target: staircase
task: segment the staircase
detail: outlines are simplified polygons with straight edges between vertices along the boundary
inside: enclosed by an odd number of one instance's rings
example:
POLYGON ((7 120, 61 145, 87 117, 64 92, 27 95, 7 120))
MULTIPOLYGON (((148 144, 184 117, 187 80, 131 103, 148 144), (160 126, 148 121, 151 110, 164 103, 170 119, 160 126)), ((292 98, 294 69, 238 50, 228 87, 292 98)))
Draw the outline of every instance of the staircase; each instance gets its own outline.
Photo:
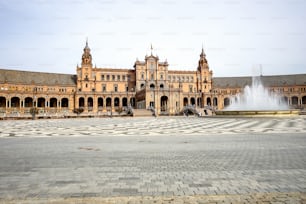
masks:
POLYGON ((152 117, 153 115, 152 111, 147 109, 133 109, 133 116, 136 117, 152 117))

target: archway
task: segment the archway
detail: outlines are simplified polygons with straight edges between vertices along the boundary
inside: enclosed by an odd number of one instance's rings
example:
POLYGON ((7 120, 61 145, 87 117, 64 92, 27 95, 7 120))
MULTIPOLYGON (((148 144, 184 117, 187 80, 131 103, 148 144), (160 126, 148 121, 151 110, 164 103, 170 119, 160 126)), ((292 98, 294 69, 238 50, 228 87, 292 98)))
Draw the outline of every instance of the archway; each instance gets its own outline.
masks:
POLYGON ((209 106, 211 105, 211 98, 209 97, 207 97, 206 101, 207 99, 207 101, 206 105, 209 106))
POLYGON ((163 89, 164 88, 164 84, 160 84, 160 89, 163 89))
POLYGON ((79 106, 80 108, 85 106, 85 101, 83 97, 80 97, 79 100, 79 106))
POLYGON ((65 107, 65 108, 69 107, 69 102, 68 98, 62 98, 61 101, 61 107, 65 107))
POLYGON ((39 99, 38 97, 37 103, 37 107, 45 107, 45 98, 41 97, 39 99))
POLYGON ((163 96, 162 95, 160 104, 161 110, 162 112, 167 111, 168 111, 168 97, 167 96, 163 96))
POLYGON ((187 106, 188 104, 188 98, 186 97, 184 97, 183 102, 183 106, 187 106))
POLYGON ((98 99, 98 108, 104 107, 103 106, 103 99, 104 98, 100 97, 98 99))
POLYGON ((154 89, 155 87, 155 85, 154 84, 150 84, 150 89, 154 89))
POLYGON ((112 100, 109 96, 106 100, 106 106, 108 107, 112 106, 112 100))
POLYGON ((33 107, 33 99, 30 97, 26 97, 25 100, 25 105, 24 103, 25 107, 33 107))
POLYGON ((228 98, 224 98, 224 107, 226 107, 230 105, 230 99, 228 98))
POLYGON ((190 100, 191 105, 195 105, 195 98, 192 97, 190 100))
POLYGON ((18 97, 15 97, 11 98, 11 107, 20 107, 20 98, 18 97))
POLYGON ((4 97, 0 97, 0 107, 5 108, 6 106, 6 98, 4 97))
POLYGON ((298 105, 298 97, 297 96, 293 96, 291 99, 292 105, 298 105))
POLYGON ((57 99, 55 98, 51 98, 50 101, 50 107, 52 108, 57 107, 57 99))
POLYGON ((125 96, 122 100, 122 106, 125 106, 126 108, 127 104, 127 98, 125 96))
POLYGON ((114 106, 117 107, 120 105, 120 101, 118 97, 117 96, 114 100, 114 106))
POLYGON ((92 108, 93 106, 93 98, 92 97, 88 97, 87 102, 87 106, 92 108))
POLYGON ((302 104, 305 105, 306 105, 306 96, 303 96, 302 99, 302 104))

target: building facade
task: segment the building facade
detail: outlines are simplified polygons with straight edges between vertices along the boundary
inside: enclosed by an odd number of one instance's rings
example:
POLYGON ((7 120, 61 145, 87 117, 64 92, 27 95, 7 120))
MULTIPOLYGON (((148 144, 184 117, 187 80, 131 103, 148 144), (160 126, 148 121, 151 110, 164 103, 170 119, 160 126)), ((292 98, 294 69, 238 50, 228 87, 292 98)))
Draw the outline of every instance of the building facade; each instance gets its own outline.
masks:
MULTIPOLYGON (((177 71, 168 69, 169 65, 167 61, 160 61, 158 56, 153 55, 152 50, 150 55, 146 55, 143 61, 136 60, 133 69, 99 68, 93 66, 91 51, 87 41, 83 52, 81 65, 76 67, 76 75, 19 71, 0 69, 0 116, 22 116, 29 115, 33 107, 37 108, 39 115, 58 116, 73 115, 76 110, 82 109, 82 115, 106 115, 119 113, 128 107, 136 109, 150 109, 159 115, 173 115, 180 114, 186 105, 202 111, 204 107, 209 106, 215 109, 222 109, 230 104, 230 98, 243 91, 244 86, 252 84, 252 77, 213 77, 213 73, 210 69, 203 48, 200 54, 198 64, 194 71, 177 71)), ((261 76, 262 83, 272 92, 279 93, 291 108, 306 108, 306 74, 293 75, 261 76)))

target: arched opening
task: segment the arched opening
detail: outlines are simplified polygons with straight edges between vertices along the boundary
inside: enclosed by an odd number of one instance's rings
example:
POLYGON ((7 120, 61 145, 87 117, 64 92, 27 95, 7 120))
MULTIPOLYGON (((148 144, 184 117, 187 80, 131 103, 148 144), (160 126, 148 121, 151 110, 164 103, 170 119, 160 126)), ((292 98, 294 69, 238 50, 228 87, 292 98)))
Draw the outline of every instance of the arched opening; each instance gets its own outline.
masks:
POLYGON ((168 110, 168 97, 166 96, 162 96, 161 99, 160 108, 161 106, 161 111, 164 112, 168 110))
POLYGON ((187 106, 188 104, 188 98, 186 97, 184 97, 183 102, 183 106, 187 106))
POLYGON ((102 108, 103 106, 103 99, 104 98, 100 97, 98 99, 98 108, 102 108))
POLYGON ((195 98, 192 97, 190 100, 191 105, 195 105, 195 98))
POLYGON ((94 98, 91 97, 87 98, 87 106, 89 111, 92 111, 93 109, 93 99, 94 98))
POLYGON ((302 104, 305 105, 306 105, 306 96, 303 96, 302 99, 302 104))
POLYGON ((107 107, 111 107, 112 105, 112 100, 109 96, 106 100, 106 105, 107 107))
POLYGON ((211 98, 209 97, 207 97, 206 102, 207 100, 206 104, 207 106, 211 106, 211 98))
POLYGON ((83 109, 85 105, 85 101, 83 97, 80 97, 79 100, 79 105, 80 109, 82 107, 83 109))
POLYGON ((114 100, 114 106, 117 107, 120 105, 120 100, 117 96, 114 100))
POLYGON ((61 101, 61 107, 67 108, 68 106, 69 108, 69 102, 68 98, 62 98, 61 101))
POLYGON ((1 108, 5 108, 6 106, 6 98, 4 97, 0 97, 0 106, 1 108))
POLYGON ((140 86, 141 89, 144 88, 144 87, 145 86, 143 82, 140 86))
POLYGON ((93 98, 91 97, 90 96, 87 100, 87 106, 92 108, 93 106, 93 98))
POLYGON ((126 107, 127 105, 127 98, 125 96, 122 100, 122 106, 126 107))
POLYGON ((224 107, 226 107, 230 105, 230 99, 228 98, 224 98, 224 107))
POLYGON ((155 87, 155 85, 154 84, 150 84, 150 89, 154 89, 155 87))
POLYGON ((50 101, 50 107, 53 108, 57 107, 57 99, 55 98, 51 98, 50 101))
POLYGON ((164 88, 164 84, 160 84, 160 89, 163 89, 164 88))
POLYGON ((25 105, 24 103, 25 107, 33 107, 33 99, 30 97, 26 97, 25 100, 25 105))
POLYGON ((298 97, 294 96, 291 98, 292 105, 298 105, 298 97))
POLYGON ((217 106, 218 104, 218 100, 215 96, 213 99, 213 106, 217 106))
POLYGON ((38 97, 37 103, 37 107, 45 107, 45 98, 41 97, 39 99, 38 97))
POLYGON ((130 99, 130 105, 133 107, 135 107, 136 103, 135 102, 135 98, 133 97, 131 98, 130 99))
POLYGON ((15 97, 11 98, 11 107, 20 107, 20 101, 19 97, 15 97))

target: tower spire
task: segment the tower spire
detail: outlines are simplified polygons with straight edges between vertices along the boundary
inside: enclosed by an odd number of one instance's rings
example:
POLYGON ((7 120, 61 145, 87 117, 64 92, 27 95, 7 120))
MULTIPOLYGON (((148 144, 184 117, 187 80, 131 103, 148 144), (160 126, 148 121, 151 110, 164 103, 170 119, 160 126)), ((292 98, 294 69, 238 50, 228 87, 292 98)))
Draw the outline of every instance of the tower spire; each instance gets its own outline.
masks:
POLYGON ((151 49, 150 47, 151 51, 151 56, 153 56, 152 51, 153 51, 153 47, 151 42, 151 49))
POLYGON ((204 52, 203 43, 202 44, 202 50, 200 56, 202 58, 206 56, 204 52))

